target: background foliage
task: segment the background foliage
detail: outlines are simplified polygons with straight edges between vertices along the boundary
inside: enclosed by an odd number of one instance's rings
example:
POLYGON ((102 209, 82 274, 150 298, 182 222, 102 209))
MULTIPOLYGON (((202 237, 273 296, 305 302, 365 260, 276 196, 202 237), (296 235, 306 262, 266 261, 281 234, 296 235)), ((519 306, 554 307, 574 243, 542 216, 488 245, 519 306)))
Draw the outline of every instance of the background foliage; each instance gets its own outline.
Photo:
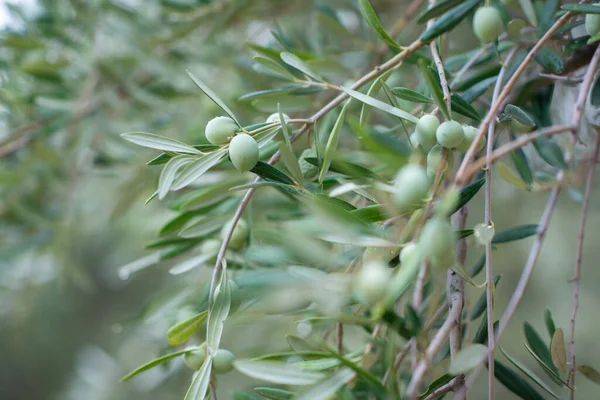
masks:
MULTIPOLYGON (((366 22, 356 1, 201 0, 93 1, 39 0, 32 9, 9 5, 15 23, 3 31, 0 41, 1 99, 0 140, 0 399, 125 399, 143 396, 149 399, 178 399, 184 396, 192 375, 180 360, 152 370, 127 383, 118 383, 124 374, 151 359, 171 351, 166 335, 168 328, 205 305, 211 265, 173 277, 167 270, 188 260, 190 252, 153 265, 127 277, 118 268, 152 252, 143 248, 161 238, 156 234, 185 208, 178 195, 144 205, 156 188, 161 166, 145 166, 158 152, 135 147, 121 138, 120 133, 136 131, 152 132, 195 145, 207 144, 203 131, 207 121, 223 112, 196 87, 185 71, 189 70, 209 85, 245 125, 263 122, 278 106, 293 118, 308 118, 332 97, 326 87, 300 82, 294 87, 255 66, 254 55, 276 58, 281 50, 297 54, 328 83, 346 86, 398 51, 384 43, 366 22), (247 94, 275 88, 283 89, 263 96, 247 94)), ((543 377, 544 372, 523 347, 523 321, 529 321, 548 343, 543 316, 545 307, 551 308, 555 323, 567 331, 571 306, 571 279, 583 181, 583 171, 574 174, 567 196, 561 196, 528 292, 500 345, 543 377)), ((236 313, 227 320, 223 344, 241 358, 287 349, 286 333, 305 335, 328 326, 297 324, 298 315, 279 314, 275 309, 270 316, 236 313)), ((599 365, 596 315, 598 271, 593 262, 599 254, 595 229, 600 223, 598 203, 593 201, 589 209, 576 345, 579 364, 599 365)), ((544 206, 545 192, 519 190, 504 176, 494 180, 494 220, 497 232, 519 225, 536 224, 544 206)), ((292 260, 272 246, 232 254, 230 263, 270 263, 271 273, 251 276, 260 283, 244 291, 248 297, 260 292, 268 305, 279 305, 289 298, 275 289, 289 289, 277 268, 282 263, 316 262, 300 252, 292 260)), ((496 306, 503 310, 514 290, 532 239, 496 246, 494 268, 503 276, 496 292, 496 306)), ((259 189, 249 210, 256 231, 264 230, 262 240, 272 239, 273 222, 293 215, 297 208, 289 198, 273 189, 259 189)), ((344 160, 373 165, 375 159, 388 163, 376 173, 389 177, 408 160, 410 146, 401 134, 401 156, 374 147, 366 152, 353 141, 351 117, 340 140, 344 160)), ((407 46, 425 30, 412 18, 400 23, 410 3, 402 1, 371 1, 384 26, 397 42, 407 46)), ((479 46, 467 17, 450 33, 444 66, 453 75, 468 59, 461 55, 479 46)), ((201 194, 208 184, 215 188, 213 199, 250 180, 222 164, 204 176, 191 193, 201 194)), ((514 101, 536 118, 548 117, 551 82, 543 81, 533 95, 514 101)), ((427 92, 412 59, 389 76, 388 85, 427 92)), ((249 390, 258 385, 235 372, 219 378, 219 396, 230 399, 232 390, 249 390)), ((299 138, 295 148, 298 154, 315 140, 326 140, 340 109, 317 123, 317 135, 299 138)), ((383 133, 399 124, 393 116, 371 110, 370 130, 383 133)), ((483 221, 483 201, 481 193, 470 203, 467 228, 483 221)), ((526 152, 542 184, 545 171, 555 172, 529 145, 526 152)), ((497 60, 493 53, 467 76, 497 75, 497 60)), ((368 335, 359 328, 346 330, 346 342, 349 349, 363 345, 368 335)), ((580 398, 593 398, 596 389, 590 381, 578 377, 577 387, 580 398)), ((473 398, 484 398, 487 384, 482 374, 472 392, 473 398)), ((475 264, 483 250, 470 241, 468 267, 475 264)), ((483 290, 469 287, 466 295, 472 306, 483 290)), ((225 209, 231 213, 243 191, 235 191, 225 209)), ((347 113, 355 119, 360 114, 361 104, 353 101, 347 113)), ((508 8, 505 15, 527 19, 519 7, 508 8)), ((497 397, 510 399, 512 394, 497 384, 497 397)), ((544 15, 545 1, 534 2, 538 17, 544 15)), ((312 299, 334 309, 316 290, 312 299)), ((411 112, 415 104, 398 99, 399 106, 411 112)), ((486 102, 473 103, 480 114, 485 116, 486 102)), ((299 236, 295 240, 304 245, 313 243, 299 236)))

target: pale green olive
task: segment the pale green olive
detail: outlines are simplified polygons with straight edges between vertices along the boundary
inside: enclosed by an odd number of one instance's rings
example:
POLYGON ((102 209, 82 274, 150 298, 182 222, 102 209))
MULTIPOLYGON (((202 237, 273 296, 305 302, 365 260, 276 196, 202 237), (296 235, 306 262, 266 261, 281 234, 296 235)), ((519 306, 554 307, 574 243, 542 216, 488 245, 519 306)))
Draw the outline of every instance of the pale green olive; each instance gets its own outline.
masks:
POLYGON ((400 253, 399 257, 401 265, 407 265, 413 262, 416 262, 416 260, 420 255, 420 249, 418 244, 414 242, 410 242, 403 247, 400 253))
POLYGON ((229 140, 229 138, 235 136, 238 127, 234 121, 228 117, 220 116, 215 118, 214 118, 207 123, 205 130, 205 136, 209 142, 215 145, 221 145, 227 143, 229 140))
POLYGON ((451 250, 444 254, 437 256, 431 257, 431 263, 434 268, 442 270, 446 269, 450 269, 455 263, 456 255, 453 247, 451 250))
POLYGON ((497 39, 504 30, 504 26, 500 12, 494 7, 481 7, 475 12, 473 20, 473 30, 476 36, 483 42, 491 42, 497 39))
POLYGON ((184 354, 184 363, 189 367, 194 370, 199 370, 204 362, 206 358, 205 350, 206 349, 203 348, 184 354))
MULTIPOLYGON (((433 180, 442 162, 442 155, 441 155, 443 148, 441 145, 436 145, 428 152, 427 157, 427 174, 429 179, 433 180)), ((454 162, 454 155, 452 150, 448 149, 446 151, 446 158, 443 162, 442 171, 442 177, 448 168, 448 166, 453 166, 454 162)))
POLYGON ((236 282, 230 279, 228 281, 231 294, 231 302, 230 309, 229 313, 232 314, 236 312, 241 304, 242 300, 239 289, 239 287, 236 282))
POLYGON ((364 304, 370 306, 374 306, 385 297, 391 274, 389 269, 385 263, 381 261, 372 260, 364 263, 359 273, 355 276, 355 280, 353 286, 356 297, 364 304))
MULTIPOLYGON (((457 148, 460 152, 466 153, 473 142, 479 131, 479 129, 472 126, 467 125, 463 125, 463 128, 465 139, 457 148)), ((487 141, 485 133, 479 142, 478 146, 476 151, 478 152, 485 148, 487 141)))
POLYGON ((302 153, 299 159, 299 163, 300 167, 303 177, 309 180, 315 178, 319 171, 318 167, 306 161, 306 158, 316 158, 317 154, 316 150, 312 148, 306 148, 302 153))
POLYGON ((415 132, 413 134, 417 143, 418 143, 425 152, 429 151, 435 144, 436 146, 436 142, 435 131, 433 136, 424 133, 420 130, 415 128, 415 132))
MULTIPOLYGON (((243 219, 239 219, 234 229, 229 243, 229 247, 233 249, 239 249, 245 246, 248 238, 249 230, 247 222, 243 219)), ((234 220, 231 220, 222 227, 220 234, 221 239, 225 240, 225 238, 234 220)))
POLYGON ((212 365, 212 369, 215 374, 225 374, 233 370, 234 366, 235 357, 233 353, 227 350, 223 349, 219 349, 214 355, 212 365))
POLYGON ((585 26, 587 33, 591 36, 593 36, 599 33, 600 33, 600 14, 586 14, 585 21, 585 26))
MULTIPOLYGON (((280 120, 279 113, 273 113, 267 118, 266 122, 269 123, 280 123, 280 120)), ((282 113, 284 120, 286 123, 286 125, 291 118, 286 114, 284 113, 282 113)))
POLYGON ((458 122, 454 121, 446 121, 440 125, 436 131, 436 137, 439 144, 444 147, 449 148, 454 148, 458 146, 463 142, 464 138, 464 134, 462 126, 458 122))
POLYGON ((251 170, 257 163, 259 158, 259 150, 258 145, 254 138, 247 134, 239 134, 232 139, 229 146, 229 156, 234 166, 238 171, 243 172, 251 170))
POLYGON ((409 164, 399 170, 396 176, 394 184, 397 190, 393 195, 393 203, 402 211, 407 211, 419 207, 429 192, 431 185, 430 181, 427 176, 426 170, 422 166, 414 164, 409 164))
POLYGON ((443 219, 433 218, 426 222, 419 238, 419 243, 426 254, 432 257, 441 258, 453 251, 456 240, 455 232, 449 222, 443 219))

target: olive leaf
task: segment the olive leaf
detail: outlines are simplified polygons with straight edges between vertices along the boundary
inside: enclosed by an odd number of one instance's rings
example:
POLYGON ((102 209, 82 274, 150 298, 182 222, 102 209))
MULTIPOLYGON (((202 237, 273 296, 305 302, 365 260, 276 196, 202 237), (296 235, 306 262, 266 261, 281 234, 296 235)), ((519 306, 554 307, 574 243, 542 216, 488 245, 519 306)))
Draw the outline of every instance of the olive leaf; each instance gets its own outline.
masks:
POLYGON ((343 107, 340 113, 330 134, 325 150, 321 167, 319 174, 319 181, 322 182, 324 177, 328 170, 332 160, 333 156, 337 149, 338 142, 341 135, 342 129, 347 108, 351 101, 347 101, 343 107))
POLYGON ((297 78, 292 74, 285 68, 277 62, 269 58, 261 56, 256 56, 252 58, 256 64, 254 69, 260 72, 265 71, 274 76, 282 79, 289 80, 293 80, 297 78), (256 68, 257 65, 259 68, 256 68))
POLYGON ((584 375, 585 377, 598 384, 600 384, 600 374, 597 370, 590 366, 584 365, 582 365, 577 367, 577 371, 584 375))
POLYGON ((521 176, 514 172, 515 171, 504 162, 498 162, 496 165, 496 169, 500 178, 507 183, 515 187, 520 189, 529 190, 529 186, 521 177, 521 176))
POLYGON ((238 126, 243 127, 238 121, 235 115, 230 109, 216 94, 212 89, 201 80, 193 74, 188 70, 185 72, 187 72, 190 77, 199 88, 216 104, 232 119, 233 119, 238 126))
POLYGON ((389 45, 395 48, 401 48, 389 35, 385 30, 381 24, 374 9, 368 0, 359 0, 359 6, 362 14, 365 19, 370 27, 374 30, 380 38, 389 45))
POLYGON ((223 148, 213 152, 206 154, 187 165, 175 180, 172 185, 171 190, 176 191, 181 189, 189 185, 201 177, 204 173, 217 164, 226 156, 227 149, 223 148))
POLYGON ((482 0, 467 0, 467 1, 445 13, 421 34, 420 39, 421 41, 426 42, 430 41, 450 30, 460 23, 482 0))
POLYGON ((162 170, 159 177, 158 190, 158 197, 160 201, 167 195, 170 190, 177 173, 180 169, 186 166, 195 160, 195 158, 190 156, 183 155, 179 155, 170 159, 162 170))
POLYGON ((142 132, 132 132, 121 134, 121 137, 130 142, 140 146, 169 152, 193 154, 202 154, 202 152, 191 146, 185 145, 187 144, 163 136, 142 132))
POLYGON ((556 328, 550 344, 551 358, 554 365, 560 370, 567 373, 567 365, 566 352, 564 340, 564 336, 562 328, 556 328))
POLYGON ((563 10, 570 11, 575 13, 596 14, 600 14, 600 6, 593 4, 578 4, 572 3, 570 4, 564 4, 559 7, 563 10))
POLYGON ((231 305, 231 289, 227 275, 227 269, 223 268, 219 282, 214 291, 214 300, 207 319, 207 337, 206 341, 208 353, 214 355, 219 348, 220 343, 223 330, 224 321, 225 321, 229 313, 231 305))
POLYGON ((296 398, 298 400, 325 400, 331 398, 339 389, 345 385, 356 376, 356 372, 349 368, 345 367, 334 374, 318 383, 306 391, 299 394, 296 398))
POLYGON ((436 390, 446 384, 450 382, 454 377, 452 374, 447 373, 442 375, 436 379, 431 383, 429 385, 426 391, 421 394, 416 398, 420 399, 424 399, 436 390))
POLYGON ((471 344, 473 345, 468 345, 458 352, 451 361, 449 369, 449 373, 455 376, 461 374, 465 373, 473 369, 483 362, 485 356, 488 350, 487 346, 480 344, 471 344))
POLYGON ((164 355, 149 362, 137 368, 128 374, 121 378, 121 382, 127 381, 139 374, 164 363, 172 359, 198 350, 202 348, 201 346, 195 346, 191 347, 178 351, 164 355))
POLYGON ((167 333, 167 337, 169 344, 174 345, 178 345, 182 343, 188 339, 198 330, 201 325, 206 319, 208 315, 208 311, 204 311, 174 325, 168 329, 167 333))
POLYGON ((311 78, 317 80, 315 81, 323 82, 323 78, 314 71, 303 61, 295 55, 291 53, 287 52, 282 52, 279 57, 288 65, 296 69, 311 78))
POLYGON ((435 103, 447 120, 452 119, 445 103, 444 98, 443 90, 440 83, 439 78, 437 71, 433 71, 431 67, 430 69, 429 63, 422 59, 419 62, 419 70, 429 91, 432 96, 435 103))
POLYGON ((501 347, 500 348, 501 351, 508 360, 518 369, 522 372, 544 390, 553 397, 558 400, 560 399, 553 391, 548 384, 547 384, 539 377, 532 371, 517 359, 511 356, 501 347))
POLYGON ((194 374, 193 377, 192 383, 187 392, 185 396, 184 400, 204 400, 205 397, 208 390, 211 375, 212 367, 212 355, 209 354, 204 361, 199 371, 194 374))
POLYGON ((551 311, 549 308, 545 308, 544 315, 544 320, 550 337, 553 337, 556 330, 554 321, 552 315, 551 311))
POLYGON ((253 360, 236 360, 233 365, 237 371, 252 378, 278 384, 291 385, 310 385, 314 384, 323 378, 324 374, 317 372, 306 371, 292 364, 281 362, 253 360))
POLYGON ((544 400, 544 397, 539 394, 529 383, 514 371, 497 360, 494 360, 494 377, 509 390, 514 393, 522 399, 527 400, 544 400))
POLYGON ((349 88, 343 87, 340 88, 350 96, 364 103, 383 111, 401 118, 410 122, 417 123, 418 119, 410 113, 369 96, 349 88))
POLYGON ((460 190, 457 203, 453 211, 449 214, 454 214, 468 203, 478 192, 484 185, 486 180, 485 176, 478 180, 467 185, 460 190))
POLYGON ((417 92, 407 88, 400 87, 396 87, 391 89, 392 93, 397 97, 404 100, 413 102, 422 103, 433 103, 433 99, 429 97, 417 92))
POLYGON ((524 225, 515 227, 496 233, 492 241, 493 244, 505 243, 508 242, 518 240, 532 236, 538 234, 538 225, 534 224, 524 225))
POLYGON ((276 400, 285 400, 293 398, 297 393, 281 389, 266 387, 255 387, 254 390, 255 391, 262 396, 267 399, 276 400))
MULTIPOLYGON (((487 295, 484 291, 481 295, 473 307, 469 318, 472 321, 476 319, 480 316, 486 311, 487 303, 487 295)), ((498 275, 493 279, 494 284, 493 289, 495 289, 501 279, 502 275, 498 275)))
POLYGON ((417 17, 417 23, 421 24, 433 18, 435 18, 441 15, 447 11, 461 4, 465 0, 443 0, 437 2, 419 15, 417 17))
POLYGON ((520 5, 522 10, 529 22, 532 26, 538 26, 537 16, 536 13, 535 8, 531 0, 519 0, 520 5))
POLYGON ((561 74, 564 70, 563 62, 558 54, 547 48, 541 48, 536 55, 535 60, 539 64, 546 69, 556 74, 561 74))
POLYGON ((467 102, 463 98, 457 94, 451 94, 451 100, 452 110, 462 115, 472 119, 478 122, 481 121, 481 117, 477 111, 467 102))

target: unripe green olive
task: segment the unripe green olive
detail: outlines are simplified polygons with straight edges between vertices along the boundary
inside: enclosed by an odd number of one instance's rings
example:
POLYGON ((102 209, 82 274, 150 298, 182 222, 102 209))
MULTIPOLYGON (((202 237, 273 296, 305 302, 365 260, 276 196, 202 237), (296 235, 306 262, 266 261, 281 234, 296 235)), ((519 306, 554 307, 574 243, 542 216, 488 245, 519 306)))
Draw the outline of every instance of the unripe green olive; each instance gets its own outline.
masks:
POLYGON ((475 12, 473 20, 473 29, 476 36, 483 42, 491 42, 497 39, 504 30, 504 26, 500 12, 494 7, 481 7, 475 12))
POLYGON ((306 158, 316 158, 317 154, 316 149, 310 148, 306 148, 302 153, 299 159, 299 163, 302 174, 304 178, 309 179, 315 178, 319 171, 318 167, 306 161, 306 158))
POLYGON ((420 130, 416 128, 413 134, 417 143, 418 143, 425 152, 429 151, 436 144, 435 131, 433 136, 424 133, 420 130))
POLYGON ((406 211, 420 206, 430 190, 431 184, 427 176, 426 170, 422 166, 414 164, 410 164, 400 169, 396 176, 394 185, 397 190, 393 195, 393 202, 401 211, 406 211))
POLYGON ((403 247, 400 253, 399 257, 401 265, 407 265, 416 260, 416 258, 420 256, 420 248, 418 244, 414 242, 410 242, 403 247))
POLYGON ((450 269, 454 265, 456 256, 454 248, 444 254, 439 256, 435 256, 431 258, 431 263, 434 268, 442 270, 445 269, 450 269))
POLYGON ((435 136, 437 128, 439 127, 440 123, 438 119, 435 115, 431 114, 426 114, 421 117, 418 121, 416 125, 416 129, 430 137, 435 140, 435 136))
POLYGON ((520 122, 514 118, 511 118, 510 122, 510 126, 512 131, 519 134, 531 132, 535 127, 535 126, 526 125, 520 122))
POLYGON ((184 363, 189 367, 194 370, 199 370, 204 362, 206 358, 205 350, 206 349, 203 348, 184 354, 184 363))
MULTIPOLYGON (((234 229, 229 243, 229 247, 233 249, 238 249, 243 247, 247 242, 249 231, 247 222, 243 219, 239 219, 234 229)), ((220 234, 221 239, 225 240, 225 238, 234 220, 231 220, 222 227, 220 234)))
POLYGON ((420 145, 419 140, 418 140, 416 131, 412 133, 409 138, 410 142, 410 143, 414 149, 415 148, 420 145))
POLYGON ((230 137, 233 137, 238 129, 238 127, 234 121, 230 117, 220 116, 215 118, 214 118, 207 123, 205 130, 205 136, 209 142, 215 145, 220 145, 224 144, 228 142, 230 137))
MULTIPOLYGON (((269 123, 280 123, 280 120, 279 113, 273 113, 267 118, 266 122, 269 123)), ((287 114, 283 113, 282 114, 286 125, 288 125, 288 120, 289 122, 290 118, 287 114)))
POLYGON ((455 233, 452 227, 448 221, 436 218, 432 218, 426 223, 419 238, 419 243, 422 247, 423 251, 426 252, 429 256, 441 258, 453 251, 456 239, 455 233))
POLYGON ((385 297, 391 274, 386 264, 380 261, 372 261, 374 260, 364 263, 360 271, 355 277, 354 288, 354 292, 357 298, 364 304, 370 306, 374 306, 385 297))
MULTIPOLYGON (((463 125, 463 128, 465 139, 457 148, 460 152, 466 153, 473 142, 479 131, 479 129, 472 126, 467 125, 463 125)), ((476 152, 481 151, 486 146, 487 140, 485 135, 482 135, 481 139, 479 143, 476 152)))
POLYGON ((209 256, 208 261, 215 262, 217 258, 218 253, 219 253, 222 242, 216 239, 210 239, 203 241, 200 247, 200 254, 209 256))
POLYGON ((213 358, 212 365, 212 369, 215 374, 224 374, 229 372, 234 369, 234 365, 235 357, 233 353, 227 350, 223 349, 218 349, 213 358))
POLYGON ((229 156, 234 166, 238 171, 243 172, 248 171, 254 167, 257 163, 259 158, 259 150, 258 145, 254 138, 247 134, 239 134, 232 139, 229 146, 229 156))
POLYGON ((454 121, 446 121, 440 125, 436 131, 436 137, 439 144, 444 147, 449 148, 454 148, 460 145, 464 140, 464 132, 462 126, 458 122, 454 121))
POLYGON ((453 166, 454 162, 454 155, 452 150, 448 149, 446 151, 446 159, 442 161, 442 155, 441 155, 443 148, 441 145, 436 145, 431 149, 427 155, 427 173, 428 177, 432 180, 435 176, 440 165, 443 162, 444 164, 442 168, 442 176, 448 168, 448 166, 453 166))
POLYGON ((585 26, 587 33, 591 36, 593 36, 599 33, 600 33, 600 14, 586 14, 585 21, 585 26))

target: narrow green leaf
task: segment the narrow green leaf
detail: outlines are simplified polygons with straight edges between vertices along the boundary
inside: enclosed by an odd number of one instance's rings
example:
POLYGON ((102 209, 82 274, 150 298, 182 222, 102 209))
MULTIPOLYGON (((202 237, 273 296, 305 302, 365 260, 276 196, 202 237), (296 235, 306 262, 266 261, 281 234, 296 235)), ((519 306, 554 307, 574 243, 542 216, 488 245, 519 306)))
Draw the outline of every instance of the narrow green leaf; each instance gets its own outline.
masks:
MULTIPOLYGON (((487 316, 487 311, 484 311, 483 317, 481 319, 477 330, 473 338, 473 343, 477 343, 487 345, 488 341, 488 337, 487 316)), ((499 321, 494 321, 494 329, 496 332, 496 328, 499 321)))
POLYGON ((471 344, 473 345, 468 345, 458 352, 451 361, 449 369, 449 373, 455 376, 461 374, 463 374, 477 367, 484 359, 484 357, 488 350, 487 346, 480 344, 471 344))
POLYGON ((462 263, 457 260, 450 269, 453 271, 458 275, 466 282, 475 287, 480 288, 484 287, 486 285, 485 281, 483 284, 477 284, 471 277, 466 270, 462 264, 462 263))
POLYGON ((321 77, 315 72, 305 63, 299 58, 295 55, 291 53, 287 52, 283 52, 279 55, 283 61, 290 66, 298 70, 309 77, 314 79, 317 81, 322 82, 323 78, 321 77))
POLYGON ((521 124, 531 128, 532 130, 535 126, 535 123, 527 113, 518 107, 512 104, 506 105, 502 114, 500 117, 500 122, 504 122, 513 119, 517 121, 521 124))
POLYGON ((331 132, 325 149, 325 153, 323 157, 321 168, 319 174, 319 181, 322 182, 324 177, 328 170, 332 160, 337 148, 341 134, 345 116, 347 108, 351 101, 347 101, 343 107, 335 123, 331 132))
POLYGON ((435 379, 431 384, 430 384, 425 392, 421 394, 416 398, 420 399, 424 399, 436 390, 452 380, 455 377, 451 374, 447 373, 435 379))
POLYGON ((422 103, 433 103, 433 99, 429 97, 417 92, 407 88, 401 87, 391 88, 392 93, 397 97, 404 100, 413 102, 422 103))
POLYGON ((316 384, 308 390, 296 397, 297 400, 326 400, 331 398, 339 389, 345 385, 357 375, 351 368, 341 368, 338 372, 316 384))
POLYGON ((412 122, 416 124, 418 122, 418 118, 407 112, 398 108, 392 106, 386 103, 349 88, 342 87, 340 88, 350 96, 360 101, 378 109, 406 120, 412 122))
POLYGON ((359 0, 359 4, 361 12, 368 24, 383 41, 394 48, 401 48, 389 35, 385 30, 381 24, 374 9, 368 0, 359 0))
POLYGON ((190 318, 180 322, 172 326, 167 332, 167 337, 169 344, 174 346, 182 343, 188 339, 198 330, 201 325, 206 319, 208 315, 207 310, 190 318))
POLYGON ((121 378, 121 382, 124 382, 130 379, 139 374, 157 366, 179 356, 201 349, 200 345, 164 355, 149 362, 137 368, 128 374, 121 378))
POLYGON ((235 360, 234 366, 239 372, 252 378, 278 384, 289 385, 310 385, 314 384, 323 378, 324 374, 316 372, 305 371, 292 364, 288 364, 283 362, 243 360, 235 360))
POLYGON ((562 380, 556 369, 553 364, 549 365, 545 362, 525 343, 525 347, 527 350, 533 357, 536 361, 543 369, 546 374, 556 383, 563 386, 568 387, 568 383, 562 380))
POLYGON ((535 10, 535 8, 531 0, 519 0, 520 5, 523 12, 531 25, 537 27, 538 25, 537 16, 535 10))
POLYGON ((145 164, 149 166, 160 165, 167 163, 172 157, 170 154, 166 153, 161 153, 161 154, 157 156, 145 164))
POLYGON ((188 69, 187 72, 190 77, 199 88, 216 104, 231 118, 234 120, 239 127, 243 127, 238 121, 234 114, 229 108, 216 94, 212 89, 201 80, 190 72, 188 69))
MULTIPOLYGON (((532 172, 527 158, 522 148, 519 148, 509 154, 519 174, 525 183, 530 186, 534 181, 532 172)), ((514 134, 511 134, 511 140, 515 140, 514 134)))
POLYGON ((460 240, 468 237, 474 234, 474 230, 472 229, 462 229, 464 230, 460 230, 456 231, 457 235, 457 240, 460 240))
POLYGON ((520 175, 516 173, 513 169, 503 162, 498 162, 496 165, 496 169, 500 178, 507 183, 515 187, 520 189, 529 190, 529 185, 522 179, 520 175))
POLYGON ((198 217, 193 219, 183 226, 178 235, 183 238, 193 238, 206 236, 219 230, 221 226, 228 222, 231 217, 227 214, 220 215, 207 215, 198 217))
POLYGON ((267 387, 257 387, 253 390, 257 392, 257 393, 266 398, 272 400, 285 400, 290 399, 296 395, 296 393, 286 390, 267 387))
POLYGON ((527 342, 531 350, 538 356, 541 361, 553 370, 556 375, 558 375, 558 371, 553 364, 551 354, 549 348, 546 344, 541 338, 533 326, 526 321, 524 324, 524 331, 527 342))
POLYGON ((568 11, 571 11, 575 13, 596 14, 600 14, 600 7, 599 5, 591 4, 577 4, 571 3, 573 4, 565 4, 561 6, 561 9, 568 11))
POLYGON ((220 343, 223 330, 224 322, 228 316, 231 305, 231 290, 227 276, 227 272, 226 268, 223 268, 219 282, 214 293, 214 300, 207 319, 207 337, 206 341, 209 354, 214 355, 219 348, 220 343))
POLYGON ((161 253, 162 252, 158 251, 137 259, 119 268, 118 273, 119 277, 124 280, 129 278, 131 274, 132 274, 148 267, 157 264, 161 259, 161 253))
POLYGON ((201 154, 203 153, 193 147, 181 142, 163 136, 142 132, 132 132, 128 133, 125 133, 121 135, 125 140, 140 146, 159 150, 179 153, 194 154, 201 154))
MULTIPOLYGON (((374 80, 366 94, 369 97, 374 97, 381 87, 381 83, 391 75, 392 69, 374 80)), ((362 106, 360 115, 359 120, 359 126, 363 127, 367 120, 370 108, 369 104, 363 103, 362 106)))
POLYGON ((534 146, 539 155, 549 164, 557 168, 564 169, 568 169, 564 159, 562 151, 560 147, 557 143, 553 141, 549 138, 544 136, 540 136, 533 141, 534 146))
POLYGON ((544 382, 544 381, 517 359, 512 357, 501 347, 500 348, 501 351, 508 360, 518 369, 522 372, 544 390, 553 397, 558 400, 560 399, 552 390, 549 385, 544 382))
POLYGON ((541 48, 535 57, 535 61, 541 65, 544 68, 556 74, 561 74, 564 70, 564 66, 560 56, 551 50, 547 48, 541 48))
POLYGON ((199 371, 194 374, 191 386, 189 388, 185 396, 184 400, 204 400, 208 390, 212 368, 212 356, 208 355, 206 358, 199 371))
POLYGON ((352 214, 363 221, 367 223, 379 222, 388 219, 388 215, 386 214, 386 210, 385 206, 377 204, 378 205, 372 205, 361 208, 356 209, 351 211, 352 214))
POLYGON ((158 197, 160 201, 167 195, 170 190, 177 173, 180 169, 186 166, 195 160, 195 158, 190 156, 184 155, 180 155, 170 159, 162 170, 159 178, 158 189, 158 197))
POLYGON ((547 329, 550 336, 551 337, 553 337, 556 329, 555 326, 552 315, 551 311, 549 308, 545 308, 544 314, 544 318, 547 329))
POLYGON ((444 99, 443 89, 442 89, 437 72, 432 70, 429 66, 427 61, 423 59, 420 59, 418 65, 419 63, 419 70, 424 80, 435 103, 445 117, 446 119, 450 120, 451 118, 449 111, 446 106, 444 99))
MULTIPOLYGON (((480 316, 486 311, 487 303, 487 297, 485 292, 481 294, 478 300, 473 307, 470 316, 470 320, 472 321, 476 319, 480 316)), ((494 279, 494 288, 496 287, 500 280, 502 276, 498 274, 494 279)))
POLYGON ((204 253, 197 256, 188 259, 180 263, 174 265, 168 270, 169 274, 174 275, 179 275, 187 272, 193 269, 204 265, 208 263, 216 254, 210 254, 204 253))
POLYGON ((564 336, 562 328, 556 328, 553 336, 551 341, 550 348, 552 361, 554 365, 560 370, 566 373, 567 371, 567 357, 564 339, 564 336))
POLYGON ((599 384, 600 384, 600 373, 592 367, 590 366, 584 365, 580 365, 582 366, 577 367, 577 371, 584 375, 585 377, 589 379, 593 382, 599 384))
POLYGON ((187 165, 175 180, 172 186, 171 190, 176 191, 182 189, 195 181, 203 175, 207 171, 221 161, 225 156, 228 150, 224 148, 213 152, 206 154, 187 165))
POLYGON ((482 0, 467 0, 467 1, 445 13, 421 34, 420 40, 424 42, 428 42, 437 37, 450 30, 460 23, 482 0))
POLYGON ((472 119, 478 122, 481 122, 481 117, 477 111, 468 103, 460 96, 457 94, 452 94, 451 99, 452 111, 457 112, 457 113, 472 119))
POLYGON ((498 381, 504 385, 509 390, 524 400, 545 400, 530 384, 514 371, 500 362, 496 360, 494 362, 494 375, 498 381))
POLYGON ((560 4, 560 0, 547 0, 541 10, 539 10, 539 18, 540 20, 538 33, 540 37, 551 27, 554 22, 554 16, 560 4))
POLYGON ((265 162, 259 161, 255 167, 249 171, 259 176, 263 179, 267 181, 278 182, 287 185, 294 185, 294 181, 289 177, 285 174, 276 168, 265 162))
POLYGON ((518 240, 532 236, 537 234, 538 230, 538 225, 534 224, 529 224, 515 227, 496 233, 492 242, 494 244, 504 243, 512 241, 518 240))
POLYGON ((433 18, 435 18, 443 14, 447 11, 461 4, 465 0, 442 0, 437 2, 431 7, 426 10, 417 16, 417 23, 422 24, 433 18))
POLYGON ((469 202, 478 192, 482 188, 485 183, 485 177, 484 177, 468 185, 461 189, 459 195, 458 199, 457 204, 454 210, 451 214, 453 214, 459 210, 469 202))
POLYGON ((282 79, 289 80, 294 80, 295 76, 277 62, 269 58, 261 56, 256 56, 252 58, 256 64, 261 67, 258 71, 259 73, 263 69, 268 72, 282 79))

